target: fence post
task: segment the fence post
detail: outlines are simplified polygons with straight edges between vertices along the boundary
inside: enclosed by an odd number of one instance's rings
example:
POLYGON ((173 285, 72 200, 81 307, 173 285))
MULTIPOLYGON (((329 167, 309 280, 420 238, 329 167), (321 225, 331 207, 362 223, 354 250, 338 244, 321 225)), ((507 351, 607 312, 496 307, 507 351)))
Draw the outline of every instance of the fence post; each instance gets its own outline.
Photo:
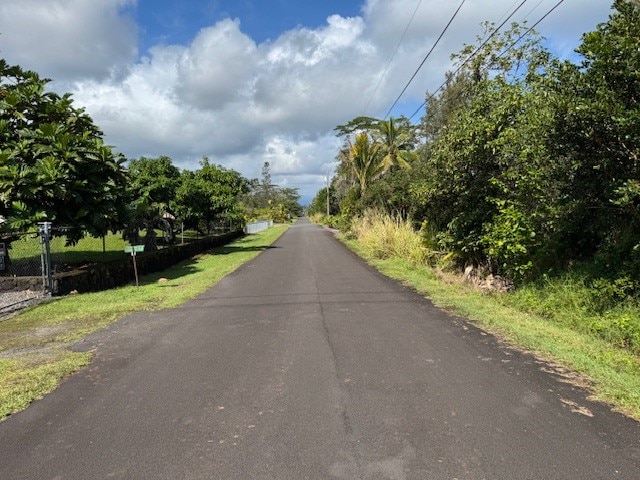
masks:
POLYGON ((51 222, 39 222, 41 245, 41 263, 42 267, 43 289, 45 292, 52 293, 53 287, 51 268, 50 233, 51 235, 51 222))

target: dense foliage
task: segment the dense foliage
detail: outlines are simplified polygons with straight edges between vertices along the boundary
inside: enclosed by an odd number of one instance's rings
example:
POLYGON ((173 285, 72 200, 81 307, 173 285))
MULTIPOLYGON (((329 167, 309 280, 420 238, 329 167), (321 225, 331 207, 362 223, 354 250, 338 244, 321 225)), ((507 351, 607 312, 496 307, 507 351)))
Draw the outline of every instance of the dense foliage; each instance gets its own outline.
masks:
POLYGON ((169 157, 164 156, 156 158, 142 157, 136 160, 131 160, 128 165, 128 178, 129 210, 124 235, 131 244, 141 244, 139 233, 142 228, 146 231, 144 241, 145 251, 156 251, 157 243, 155 229, 160 227, 164 232, 164 241, 170 243, 175 239, 173 220, 175 219, 172 206, 181 177, 180 170, 173 165, 169 157))
POLYGON ((206 157, 201 160, 201 168, 194 172, 184 172, 181 184, 177 189, 174 203, 176 212, 188 228, 193 228, 205 233, 209 232, 214 221, 222 219, 239 218, 236 209, 240 195, 248 191, 248 181, 237 172, 212 164, 206 157))
POLYGON ((254 179, 249 182, 249 191, 241 198, 241 202, 248 220, 270 219, 279 222, 285 222, 302 215, 303 209, 299 202, 300 196, 296 188, 281 187, 272 183, 271 176, 271 166, 269 162, 264 162, 262 170, 262 179, 254 179))
POLYGON ((103 143, 102 134, 82 109, 74 108, 69 94, 62 96, 44 90, 49 80, 40 78, 35 72, 25 71, 17 66, 10 66, 0 58, 0 214, 3 218, 2 232, 24 229, 45 220, 72 227, 66 234, 71 244, 87 233, 97 236, 118 228, 125 219, 124 195, 126 182, 124 159, 103 143))
MULTIPOLYGON (((407 177, 403 173, 411 170, 417 156, 415 149, 417 142, 416 130, 406 118, 391 119, 384 121, 373 119, 369 117, 359 117, 344 125, 339 125, 335 130, 337 135, 344 138, 344 143, 336 158, 339 162, 338 172, 329 189, 330 195, 330 213, 335 213, 339 209, 341 213, 349 217, 360 214, 368 207, 377 206, 380 201, 383 207, 393 207, 398 199, 393 192, 387 191, 388 197, 379 188, 390 178, 407 177)), ((310 214, 326 212, 327 192, 325 187, 312 202, 309 209, 310 214)))
MULTIPOLYGON (((444 89, 427 97, 427 108, 417 132, 406 122, 359 117, 335 129, 346 141, 337 156, 339 166, 330 186, 332 213, 350 219, 373 207, 408 219, 423 232, 425 243, 462 267, 473 265, 491 273, 505 275, 520 283, 580 267, 593 287, 609 298, 627 298, 640 292, 640 76, 640 1, 617 0, 609 20, 585 35, 577 52, 582 58, 578 64, 554 58, 538 35, 515 23, 511 29, 464 47, 454 58, 457 69, 448 75, 444 89), (419 156, 406 161, 382 163, 382 152, 403 151, 419 156), (383 141, 383 125, 397 127, 397 134, 386 136, 402 149, 393 149, 383 141)), ((320 212, 328 191, 324 188, 311 205, 320 212)), ((494 27, 486 24, 487 33, 494 27)))

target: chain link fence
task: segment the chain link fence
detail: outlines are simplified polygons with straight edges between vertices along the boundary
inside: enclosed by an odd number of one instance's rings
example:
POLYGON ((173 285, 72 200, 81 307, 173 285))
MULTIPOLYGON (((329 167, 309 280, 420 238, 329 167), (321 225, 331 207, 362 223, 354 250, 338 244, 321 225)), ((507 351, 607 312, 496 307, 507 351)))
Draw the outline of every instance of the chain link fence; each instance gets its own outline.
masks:
MULTIPOLYGON (((5 242, 0 244, 0 277, 41 277, 44 291, 50 290, 52 284, 51 277, 55 274, 73 270, 97 263, 126 258, 125 249, 129 244, 122 232, 112 233, 99 238, 86 236, 74 243, 70 242, 68 236, 71 229, 43 223, 38 230, 5 234, 5 242)), ((174 222, 174 238, 170 239, 160 230, 156 231, 156 245, 159 250, 172 245, 197 241, 243 228, 237 222, 222 220, 209 223, 206 233, 184 229, 183 223, 178 220, 174 222)), ((141 232, 140 241, 142 245, 145 241, 145 232, 141 232)))
POLYGON ((11 241, 0 244, 0 271, 3 276, 37 276, 42 274, 42 265, 41 261, 42 251, 42 246, 40 240, 40 236, 38 231, 12 233, 10 237, 11 241))

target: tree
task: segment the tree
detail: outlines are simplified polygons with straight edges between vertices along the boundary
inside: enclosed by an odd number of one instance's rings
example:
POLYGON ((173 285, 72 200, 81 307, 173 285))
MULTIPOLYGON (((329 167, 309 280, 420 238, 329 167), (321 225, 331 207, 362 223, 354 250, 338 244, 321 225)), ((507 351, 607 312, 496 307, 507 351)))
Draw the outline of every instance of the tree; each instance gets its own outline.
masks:
POLYGON ((273 202, 274 198, 274 185, 272 185, 271 174, 271 169, 269 161, 265 161, 263 165, 262 172, 262 180, 260 186, 261 194, 262 208, 267 208, 273 202))
POLYGON ((363 132, 356 134, 354 143, 350 144, 348 162, 354 175, 359 182, 360 196, 364 195, 370 183, 378 178, 385 173, 386 167, 382 160, 382 147, 380 143, 375 142, 368 133, 363 132))
POLYGON ((577 50, 583 57, 581 65, 563 64, 558 70, 555 87, 558 99, 555 105, 552 148, 555 154, 564 159, 567 180, 563 193, 565 200, 562 205, 564 214, 560 241, 570 255, 583 259, 604 253, 615 256, 607 260, 609 275, 620 269, 627 269, 635 279, 640 265, 640 146, 640 50, 640 1, 618 0, 613 5, 615 10, 606 22, 601 24, 593 31, 584 35, 582 44, 577 50))
POLYGON ((234 217, 239 204, 238 200, 241 195, 248 192, 248 182, 236 171, 226 169, 220 166, 211 164, 205 156, 200 163, 201 168, 194 172, 183 172, 182 181, 176 192, 175 206, 176 212, 189 228, 195 228, 204 233, 210 233, 212 222, 219 219, 234 217))
POLYGON ((0 215, 6 220, 0 228, 6 242, 8 232, 32 228, 40 221, 46 220, 69 228, 66 233, 68 243, 74 243, 86 233, 96 236, 104 235, 108 230, 119 230, 125 216, 125 188, 126 180, 123 157, 114 153, 111 148, 103 143, 102 133, 83 109, 74 108, 70 93, 62 96, 44 90, 49 80, 40 78, 37 73, 23 70, 18 66, 9 66, 5 60, 0 59, 0 215))
MULTIPOLYGON (((452 253, 461 264, 487 265, 492 271, 519 278, 531 273, 535 260, 554 233, 557 218, 558 178, 555 174, 557 163, 548 148, 548 127, 551 117, 549 92, 546 75, 553 64, 539 37, 532 36, 508 50, 523 33, 523 27, 514 24, 510 30, 496 36, 459 70, 460 79, 450 76, 448 86, 455 89, 451 92, 445 89, 439 100, 452 100, 455 93, 464 97, 451 107, 439 106, 441 125, 438 131, 432 130, 431 139, 411 188, 419 222, 425 221, 439 233, 440 245, 452 253)), ((467 46, 455 57, 464 62, 476 48, 467 46)), ((437 125, 437 117, 431 117, 423 121, 432 127, 437 125)))
POLYGON ((358 133, 366 132, 370 132, 377 128, 377 127, 381 120, 371 117, 361 116, 351 120, 345 124, 336 126, 334 131, 338 137, 350 137, 358 133))
POLYGON ((411 163, 418 157, 414 151, 413 152, 416 141, 414 132, 415 130, 406 119, 395 120, 391 118, 387 121, 383 121, 378 124, 376 135, 377 140, 380 142, 382 151, 382 161, 386 171, 397 165, 404 169, 411 169, 411 163))
POLYGON ((407 118, 390 119, 385 121, 369 117, 357 117, 346 124, 337 126, 334 130, 338 136, 345 137, 345 143, 336 157, 339 162, 336 185, 336 194, 340 200, 341 208, 348 216, 360 212, 368 203, 387 203, 380 199, 365 195, 372 184, 397 167, 408 170, 417 157, 415 146, 417 142, 416 131, 407 118), (355 182, 358 186, 357 191, 354 187, 355 182))
POLYGON ((303 209, 299 202, 300 202, 300 196, 298 188, 292 188, 280 187, 278 190, 278 198, 277 202, 283 206, 286 214, 292 217, 296 217, 302 215, 303 209))
POLYGON ((140 243, 138 230, 142 228, 146 230, 145 241, 145 251, 155 251, 157 247, 155 228, 161 228, 164 232, 165 242, 173 242, 175 238, 173 227, 173 204, 176 192, 180 182, 180 170, 173 165, 170 157, 162 156, 157 158, 142 157, 137 160, 130 160, 128 167, 128 174, 129 182, 128 189, 131 200, 130 205, 130 214, 125 231, 125 235, 132 244, 140 243))
POLYGON ((284 188, 272 183, 271 174, 271 166, 269 162, 264 162, 262 170, 262 180, 254 179, 248 182, 248 192, 242 198, 242 203, 246 210, 247 219, 271 219, 277 222, 284 222, 288 220, 292 217, 302 215, 303 207, 299 204, 300 196, 297 189, 291 188, 284 188))

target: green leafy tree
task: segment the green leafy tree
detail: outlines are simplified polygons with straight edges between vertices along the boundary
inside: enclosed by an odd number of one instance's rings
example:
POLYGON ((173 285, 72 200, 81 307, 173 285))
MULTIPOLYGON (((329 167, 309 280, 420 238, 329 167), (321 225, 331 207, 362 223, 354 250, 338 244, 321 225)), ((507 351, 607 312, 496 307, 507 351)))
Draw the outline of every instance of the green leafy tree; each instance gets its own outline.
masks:
POLYGON ((391 118, 387 121, 383 121, 378 123, 375 133, 375 137, 381 145, 382 155, 381 161, 387 171, 396 165, 404 169, 410 169, 413 161, 418 157, 414 150, 416 141, 415 134, 415 128, 405 119, 395 120, 391 118))
POLYGON ((621 268, 637 279, 640 262, 640 78, 640 1, 618 0, 613 5, 614 11, 607 22, 600 24, 594 31, 584 35, 582 44, 577 50, 583 57, 582 63, 576 66, 567 62, 559 69, 556 86, 557 98, 551 147, 566 166, 563 209, 564 216, 558 242, 565 250, 567 255, 580 260, 603 254, 610 257, 605 261, 611 275, 621 268))
POLYGON ((351 120, 345 124, 339 125, 334 128, 334 131, 338 137, 351 137, 358 133, 368 132, 369 133, 376 129, 381 120, 372 117, 360 116, 351 120))
POLYGON ((142 157, 137 160, 130 160, 128 167, 130 206, 130 214, 125 231, 125 235, 132 244, 140 243, 139 232, 141 228, 146 230, 144 242, 146 252, 157 250, 156 227, 164 230, 164 241, 170 243, 175 239, 173 224, 174 212, 172 207, 177 189, 180 183, 180 172, 169 157, 162 156, 157 158, 142 157))
POLYGON ((360 196, 364 195, 371 182, 372 182, 384 174, 387 168, 382 159, 383 157, 381 144, 376 142, 369 134, 363 132, 355 135, 355 140, 350 146, 348 160, 347 160, 353 174, 358 182, 360 190, 360 196))
POLYGON ((82 109, 74 108, 70 94, 61 96, 45 90, 49 80, 42 79, 34 72, 24 70, 17 66, 9 66, 5 60, 0 59, 0 214, 5 220, 0 228, 6 242, 8 232, 33 228, 39 221, 48 220, 59 226, 69 227, 66 233, 68 243, 74 243, 86 234, 100 236, 111 230, 119 230, 125 217, 126 209, 124 158, 103 143, 102 133, 82 109))
POLYGON ((303 208, 300 203, 300 196, 298 188, 292 188, 280 187, 278 190, 278 203, 282 205, 284 209, 286 215, 292 217, 297 217, 303 214, 303 208))
POLYGON ((297 189, 293 188, 284 188, 272 183, 271 174, 271 166, 269 162, 264 162, 262 170, 262 180, 254 179, 249 182, 248 192, 242 198, 242 203, 246 210, 246 215, 248 220, 267 219, 271 219, 277 222, 284 222, 292 218, 302 214, 303 209, 299 202, 300 196, 297 189))
MULTIPOLYGON (((346 124, 337 126, 334 130, 338 136, 345 138, 345 142, 337 156, 339 164, 337 172, 336 195, 341 206, 341 211, 348 216, 359 213, 366 207, 375 204, 387 204, 384 199, 367 193, 372 185, 381 181, 384 176, 397 168, 410 169, 412 164, 417 158, 415 147, 417 143, 417 130, 406 118, 390 119, 385 121, 369 117, 357 117, 346 124)), ((378 188, 376 192, 381 193, 385 188, 378 188)))
POLYGON ((175 209, 179 217, 183 219, 187 228, 196 228, 202 233, 210 233, 213 221, 219 220, 240 217, 238 210, 240 196, 248 192, 248 181, 237 172, 214 164, 213 166, 206 157, 201 160, 201 168, 194 172, 183 172, 181 183, 176 192, 175 209))
MULTIPOLYGON (((477 53, 459 72, 460 79, 450 78, 449 85, 454 91, 444 90, 441 101, 452 101, 454 94, 464 95, 463 99, 454 104, 455 108, 440 106, 439 111, 447 113, 439 118, 432 117, 422 121, 431 127, 443 122, 439 130, 432 130, 432 137, 411 188, 419 221, 426 221, 439 232, 441 246, 454 253, 461 264, 486 265, 492 270, 520 278, 529 274, 542 247, 553 232, 556 213, 553 209, 558 194, 555 159, 549 154, 547 136, 550 114, 546 72, 552 65, 549 54, 542 46, 539 37, 531 36, 514 48, 508 49, 522 34, 524 28, 514 24, 509 31, 497 36, 477 53)), ((468 58, 477 47, 467 46, 455 57, 461 61, 468 58)))

